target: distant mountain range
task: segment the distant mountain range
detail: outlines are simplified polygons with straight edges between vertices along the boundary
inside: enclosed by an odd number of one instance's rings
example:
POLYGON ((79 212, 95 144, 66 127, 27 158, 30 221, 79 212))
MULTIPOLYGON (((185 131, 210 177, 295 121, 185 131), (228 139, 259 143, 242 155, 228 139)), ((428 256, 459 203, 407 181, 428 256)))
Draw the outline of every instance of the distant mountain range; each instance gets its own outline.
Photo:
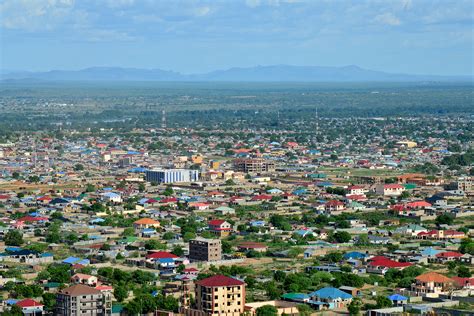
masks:
POLYGON ((259 82, 362 82, 366 81, 387 82, 444 81, 442 82, 472 81, 474 76, 444 76, 399 74, 389 73, 364 69, 354 65, 339 67, 305 66, 277 65, 259 66, 243 68, 233 68, 206 73, 189 75, 158 69, 147 69, 112 67, 93 67, 80 70, 55 70, 44 72, 1 72, 0 77, 4 80, 24 80, 69 81, 236 81, 259 82))

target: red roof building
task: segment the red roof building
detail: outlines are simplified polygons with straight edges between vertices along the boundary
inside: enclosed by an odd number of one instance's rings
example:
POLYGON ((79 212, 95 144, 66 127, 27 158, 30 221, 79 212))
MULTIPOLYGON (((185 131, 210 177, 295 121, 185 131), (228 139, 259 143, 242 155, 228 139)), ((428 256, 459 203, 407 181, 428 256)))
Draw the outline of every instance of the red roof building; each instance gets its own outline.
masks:
POLYGON ((411 263, 407 262, 398 262, 383 256, 377 256, 370 259, 368 260, 370 261, 369 266, 374 267, 390 268, 394 268, 396 269, 408 267, 412 265, 411 263))
POLYGON ((146 258, 149 259, 163 259, 167 258, 170 259, 174 259, 179 258, 179 257, 172 253, 167 252, 163 251, 156 251, 158 252, 153 252, 147 255, 146 258))
POLYGON ((196 285, 204 286, 205 287, 220 287, 237 286, 244 285, 245 283, 241 281, 234 278, 229 277, 222 275, 217 275, 207 278, 203 279, 196 282, 196 285))
POLYGON ((22 299, 24 300, 17 301, 16 304, 17 305, 22 308, 40 307, 43 307, 44 305, 32 299, 22 299))
POLYGON ((208 222, 208 227, 209 231, 221 237, 226 236, 228 236, 232 231, 232 225, 226 221, 224 220, 216 219, 208 222))

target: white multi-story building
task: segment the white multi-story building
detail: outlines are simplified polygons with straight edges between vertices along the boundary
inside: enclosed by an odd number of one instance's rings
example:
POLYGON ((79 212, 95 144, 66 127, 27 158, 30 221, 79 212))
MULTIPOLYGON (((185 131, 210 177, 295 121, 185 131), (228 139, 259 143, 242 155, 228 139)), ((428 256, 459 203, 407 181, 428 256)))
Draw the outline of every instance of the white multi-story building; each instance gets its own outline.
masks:
POLYGON ((156 169, 154 170, 150 170, 146 171, 146 181, 150 182, 163 183, 171 183, 190 182, 194 182, 199 180, 199 170, 181 169, 156 169))

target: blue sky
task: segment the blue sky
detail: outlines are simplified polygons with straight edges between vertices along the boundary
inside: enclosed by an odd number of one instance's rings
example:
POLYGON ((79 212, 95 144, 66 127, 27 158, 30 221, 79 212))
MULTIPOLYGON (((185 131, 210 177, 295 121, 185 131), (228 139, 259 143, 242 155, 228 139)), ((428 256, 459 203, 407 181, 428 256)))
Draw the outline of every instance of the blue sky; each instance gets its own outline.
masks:
POLYGON ((187 73, 203 72, 232 67, 279 64, 333 66, 356 65, 370 69, 404 73, 456 75, 473 73, 473 30, 474 12, 472 0, 299 0, 207 0, 30 0, 0 0, 0 69, 41 71, 55 69, 78 69, 94 66, 112 66, 167 69, 187 73))

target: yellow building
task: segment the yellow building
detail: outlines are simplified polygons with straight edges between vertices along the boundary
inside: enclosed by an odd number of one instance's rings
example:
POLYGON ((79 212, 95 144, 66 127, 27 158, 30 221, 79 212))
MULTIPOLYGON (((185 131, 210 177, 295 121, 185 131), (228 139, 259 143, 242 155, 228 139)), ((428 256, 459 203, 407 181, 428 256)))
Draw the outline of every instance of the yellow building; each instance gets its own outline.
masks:
POLYGON ((215 160, 211 160, 209 164, 210 168, 215 170, 219 168, 220 166, 220 162, 215 160))
POLYGON ((197 164, 202 164, 203 160, 203 156, 199 154, 195 155, 192 155, 191 158, 192 163, 197 164))
POLYGON ((195 290, 196 298, 196 309, 200 311, 204 315, 238 316, 239 316, 244 312, 245 302, 245 283, 236 279, 222 275, 217 275, 197 281, 195 290))

